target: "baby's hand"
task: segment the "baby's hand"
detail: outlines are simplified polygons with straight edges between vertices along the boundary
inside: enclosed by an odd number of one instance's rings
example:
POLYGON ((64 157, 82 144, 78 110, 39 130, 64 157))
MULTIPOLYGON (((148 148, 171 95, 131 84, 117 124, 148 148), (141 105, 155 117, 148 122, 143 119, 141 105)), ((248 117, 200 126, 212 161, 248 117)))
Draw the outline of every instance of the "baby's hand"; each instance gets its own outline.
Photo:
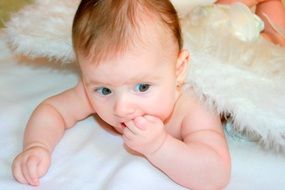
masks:
POLYGON ((130 148, 136 151, 145 155, 151 154, 158 150, 162 145, 164 142, 166 138, 167 134, 165 130, 163 122, 159 119, 155 117, 148 115, 144 116, 142 116, 135 118, 135 119, 125 123, 126 126, 123 131, 123 138, 126 145, 130 148))
POLYGON ((29 184, 34 186, 38 186, 39 184, 39 178, 44 175, 47 171, 50 165, 51 157, 49 150, 43 147, 37 146, 28 149, 24 151, 16 157, 13 163, 12 170, 13 168, 13 174, 16 180, 24 184, 29 184))

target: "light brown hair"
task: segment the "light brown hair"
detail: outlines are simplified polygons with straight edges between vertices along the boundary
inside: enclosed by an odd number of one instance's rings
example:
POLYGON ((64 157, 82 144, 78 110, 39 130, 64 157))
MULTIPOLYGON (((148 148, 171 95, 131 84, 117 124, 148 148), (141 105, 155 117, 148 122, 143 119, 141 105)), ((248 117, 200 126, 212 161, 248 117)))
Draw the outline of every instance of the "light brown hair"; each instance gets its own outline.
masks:
POLYGON ((169 0, 82 0, 77 10, 73 23, 72 34, 73 46, 76 54, 85 57, 93 56, 91 58, 99 59, 107 55, 107 53, 119 53, 125 51, 140 35, 140 20, 139 15, 143 15, 143 12, 147 12, 151 14, 153 18, 160 22, 157 24, 162 24, 172 35, 177 43, 179 49, 181 49, 183 45, 179 20, 175 9, 169 0))

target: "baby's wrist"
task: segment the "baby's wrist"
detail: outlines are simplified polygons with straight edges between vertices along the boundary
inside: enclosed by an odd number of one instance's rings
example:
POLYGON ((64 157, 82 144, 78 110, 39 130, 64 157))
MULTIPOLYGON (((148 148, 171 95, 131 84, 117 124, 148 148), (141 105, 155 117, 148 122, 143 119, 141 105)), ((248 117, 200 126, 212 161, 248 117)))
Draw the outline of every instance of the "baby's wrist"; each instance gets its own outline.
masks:
POLYGON ((145 154, 144 154, 147 158, 152 156, 158 153, 166 143, 167 139, 169 139, 169 134, 167 133, 165 133, 163 137, 162 137, 160 141, 153 150, 145 154))
POLYGON ((32 142, 34 143, 30 143, 24 146, 23 151, 26 151, 30 149, 36 148, 40 148, 44 149, 50 153, 51 153, 50 147, 47 145, 43 143, 39 142, 32 142))

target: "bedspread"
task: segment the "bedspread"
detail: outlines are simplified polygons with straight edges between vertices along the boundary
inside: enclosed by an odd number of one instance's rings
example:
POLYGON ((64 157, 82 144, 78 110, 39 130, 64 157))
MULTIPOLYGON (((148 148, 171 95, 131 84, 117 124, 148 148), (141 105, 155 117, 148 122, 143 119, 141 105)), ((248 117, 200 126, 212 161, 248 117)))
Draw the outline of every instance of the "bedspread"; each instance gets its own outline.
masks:
MULTIPOLYGON (((30 60, 26 58, 13 56, 8 48, 3 41, 3 34, 0 38, 0 190, 30 190, 34 189, 45 190, 52 190, 50 189, 63 190, 83 189, 92 190, 107 190, 111 189, 126 190, 147 190, 180 190, 185 189, 175 183, 164 174, 152 165, 146 159, 131 154, 125 149, 121 137, 113 132, 102 124, 95 116, 91 116, 80 122, 66 132, 62 140, 58 145, 55 150, 52 157, 52 164, 48 172, 41 180, 41 185, 36 188, 26 185, 19 184, 13 179, 11 171, 11 165, 14 157, 21 151, 24 128, 27 121, 34 108, 44 99, 49 96, 55 94, 76 84, 79 75, 74 68, 57 64, 48 63, 48 60, 30 60)), ((232 174, 230 183, 226 189, 233 190, 260 189, 285 189, 285 179, 284 175, 285 167, 285 155, 275 153, 261 150, 255 143, 240 139, 228 137, 229 145, 232 158, 232 174)))

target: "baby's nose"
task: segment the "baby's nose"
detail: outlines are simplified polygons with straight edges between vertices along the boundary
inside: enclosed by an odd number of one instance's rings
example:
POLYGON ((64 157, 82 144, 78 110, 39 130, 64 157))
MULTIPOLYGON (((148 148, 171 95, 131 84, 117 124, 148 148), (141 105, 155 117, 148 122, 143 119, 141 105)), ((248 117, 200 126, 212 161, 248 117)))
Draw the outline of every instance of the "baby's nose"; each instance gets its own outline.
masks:
POLYGON ((114 108, 114 114, 119 117, 126 118, 124 117, 130 118, 135 112, 135 106, 133 102, 132 102, 130 97, 126 96, 123 95, 123 96, 118 97, 115 103, 114 108))

